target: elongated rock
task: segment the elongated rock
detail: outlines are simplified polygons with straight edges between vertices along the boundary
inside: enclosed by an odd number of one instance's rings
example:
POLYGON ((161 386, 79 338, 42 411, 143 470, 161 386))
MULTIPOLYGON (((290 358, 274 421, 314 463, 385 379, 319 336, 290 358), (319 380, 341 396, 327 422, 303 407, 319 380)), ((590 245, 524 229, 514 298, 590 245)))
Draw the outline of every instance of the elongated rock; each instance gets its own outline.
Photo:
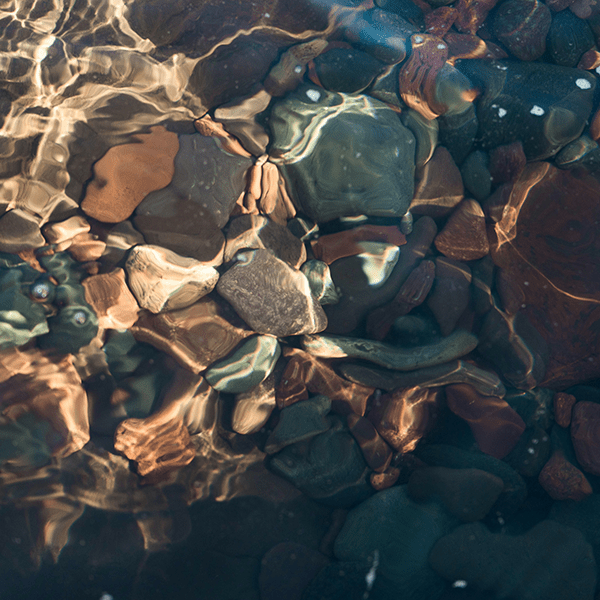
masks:
POLYGON ((438 365, 463 356, 473 350, 477 346, 478 340, 473 334, 458 329, 450 335, 436 343, 418 347, 408 348, 400 348, 379 342, 368 340, 341 336, 319 335, 308 335, 303 337, 301 342, 304 349, 311 354, 324 358, 356 358, 370 361, 385 367, 401 371, 409 371, 420 368, 438 365))

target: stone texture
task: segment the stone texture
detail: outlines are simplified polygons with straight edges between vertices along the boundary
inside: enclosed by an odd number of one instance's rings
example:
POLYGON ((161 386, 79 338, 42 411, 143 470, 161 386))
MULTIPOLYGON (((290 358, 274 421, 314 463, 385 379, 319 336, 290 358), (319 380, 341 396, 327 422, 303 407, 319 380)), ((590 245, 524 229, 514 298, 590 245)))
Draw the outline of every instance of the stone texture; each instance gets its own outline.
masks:
POLYGON ((297 401, 308 397, 308 392, 324 395, 331 399, 333 411, 339 414, 346 415, 352 413, 362 417, 365 412, 368 400, 375 388, 352 383, 336 374, 332 367, 326 362, 318 359, 308 353, 296 348, 286 347, 283 352, 285 357, 289 359, 277 390, 277 401, 280 408, 287 406, 297 401))
POLYGON ((481 207, 475 200, 467 199, 461 202, 452 213, 448 221, 440 233, 435 237, 434 244, 439 251, 446 256, 457 260, 468 261, 480 259, 489 253, 489 244, 486 231, 485 217, 481 207))
POLYGON ((395 114, 381 102, 362 96, 348 96, 326 91, 315 86, 303 86, 276 104, 272 110, 270 124, 273 136, 273 144, 270 151, 271 160, 278 163, 286 178, 298 209, 317 222, 328 221, 338 217, 365 214, 375 216, 401 217, 406 211, 413 194, 415 139, 411 132, 405 128, 395 114), (339 147, 347 148, 341 155, 339 147))
POLYGON ((157 313, 163 310, 169 310, 183 308, 192 304, 210 292, 216 285, 219 275, 216 269, 192 258, 181 256, 167 249, 151 245, 137 245, 129 253, 125 267, 127 271, 129 284, 141 307, 157 313))
POLYGON ((443 146, 438 146, 427 164, 417 172, 417 182, 414 195, 410 207, 411 212, 436 217, 448 215, 464 198, 464 188, 461 174, 449 151, 443 146))
MULTIPOLYGON (((363 501, 373 493, 368 481, 369 468, 364 461, 358 444, 344 427, 339 417, 330 417, 331 426, 327 431, 311 438, 307 443, 303 442, 287 446, 269 460, 268 465, 273 472, 289 481, 309 497, 330 506, 349 508, 363 501)), ((302 403, 298 403, 286 409, 289 410, 302 403)))
POLYGON ((449 335, 455 328, 461 317, 469 305, 471 296, 470 290, 471 284, 471 270, 466 264, 450 258, 435 257, 435 281, 426 301, 427 306, 432 312, 440 327, 440 331, 443 336, 449 335))
POLYGON ((407 237, 407 243, 403 246, 397 263, 384 285, 377 288, 371 287, 362 267, 362 261, 349 257, 336 260, 331 266, 332 278, 336 286, 340 288, 342 295, 340 302, 334 305, 327 306, 325 311, 328 318, 328 332, 344 334, 353 331, 369 310, 390 302, 399 291, 401 286, 407 279, 412 271, 421 261, 438 231, 434 221, 429 217, 422 217, 414 223, 413 231, 407 237))
POLYGON ((600 363, 596 358, 600 350, 595 332, 600 314, 600 275, 598 271, 600 247, 596 239, 594 222, 600 218, 600 205, 597 200, 600 187, 596 177, 583 173, 578 176, 555 168, 546 163, 529 164, 510 193, 504 216, 494 227, 491 241, 493 262, 507 272, 507 281, 523 295, 525 307, 522 311, 547 343, 550 356, 545 378, 542 384, 557 389, 563 389, 578 382, 599 377, 600 363))
POLYGON ((553 398, 554 419, 556 423, 563 428, 568 428, 571 422, 572 409, 577 400, 574 395, 563 392, 557 392, 553 398))
POLYGON ((268 250, 258 250, 239 252, 236 256, 236 261, 232 267, 221 276, 217 285, 217 292, 230 302, 242 319, 257 332, 281 337, 322 331, 327 326, 327 319, 320 305, 311 295, 309 283, 305 276, 274 256, 268 250))
POLYGON ((466 383, 470 385, 483 395, 505 396, 505 388, 499 377, 492 371, 480 368, 473 364, 462 360, 455 360, 437 366, 424 368, 406 372, 401 372, 356 364, 343 364, 338 367, 343 376, 352 381, 388 391, 396 389, 416 386, 427 387, 434 387, 456 383, 466 383))
POLYGON ((494 505, 504 488, 504 482, 499 477, 478 469, 453 469, 442 467, 428 467, 414 471, 409 480, 407 490, 410 497, 417 502, 438 498, 449 512, 454 516, 464 522, 478 521, 484 518, 494 505))
POLYGON ((422 389, 418 387, 395 390, 389 394, 382 395, 374 400, 372 409, 367 415, 381 436, 392 448, 401 453, 405 453, 413 451, 421 439, 430 429, 433 423, 433 418, 436 412, 437 390, 422 389))
POLYGON ((329 265, 338 259, 363 253, 365 248, 359 243, 364 241, 375 242, 382 242, 402 247, 406 242, 406 238, 397 227, 393 226, 363 225, 330 234, 322 235, 311 242, 311 248, 316 259, 323 261, 329 265))
POLYGON ((552 21, 551 13, 547 6, 538 0, 509 0, 502 3, 495 15, 494 22, 494 31, 499 40, 508 48, 512 55, 523 61, 533 61, 539 59, 544 53, 546 49, 546 40, 552 21))
POLYGON ((478 342, 475 336, 463 330, 458 330, 434 343, 418 347, 402 348, 371 340, 338 336, 322 335, 316 335, 304 336, 301 343, 304 349, 313 355, 325 358, 357 358, 366 360, 385 367, 402 371, 409 371, 419 368, 437 365, 465 355, 474 349, 478 342))
POLYGON ((435 276, 435 264, 429 260, 424 260, 416 267, 411 272, 406 280, 402 285, 398 293, 391 303, 378 308, 369 313, 366 324, 366 332, 370 338, 381 341, 385 338, 396 319, 401 316, 408 314, 411 310, 425 301, 434 282, 435 276))
POLYGON ((221 150, 213 138, 197 134, 179 136, 179 150, 175 159, 174 175, 169 185, 163 189, 147 196, 136 212, 139 216, 171 216, 173 209, 169 206, 180 201, 187 210, 194 210, 201 214, 210 216, 218 228, 224 227, 238 198, 243 194, 246 186, 245 176, 252 163, 251 159, 243 156, 234 156, 221 150))
POLYGON ((131 330, 137 340, 150 344, 172 356, 183 366, 195 373, 201 372, 212 363, 226 355, 242 340, 252 334, 243 324, 231 308, 209 297, 205 297, 189 307, 172 311, 160 313, 155 315, 149 312, 143 312, 131 330))
POLYGON ((279 414, 279 421, 265 443, 264 451, 268 454, 275 454, 285 447, 306 440, 326 431, 330 428, 331 422, 326 417, 331 408, 331 401, 325 396, 316 396, 296 403, 281 410, 279 414))
POLYGON ((445 388, 447 404, 449 409, 468 423, 480 449, 485 453, 500 459, 504 458, 516 445, 525 429, 525 424, 521 418, 510 406, 506 401, 497 397, 480 395, 476 390, 467 384, 453 384, 445 388))
MULTIPOLYGON (((4 419, 3 430, 11 423, 20 424, 21 434, 23 438, 28 429, 35 430, 36 421, 44 423, 42 439, 47 446, 48 456, 66 457, 81 449, 89 440, 88 403, 86 393, 74 365, 73 355, 47 355, 37 348, 21 351, 13 348, 0 352, 0 405, 4 419)), ((21 456, 6 456, 7 448, 3 448, 2 454, 3 462, 23 467, 30 466, 27 451, 15 443, 14 446, 22 452, 21 456)))
POLYGON ((106 329, 129 329, 136 321, 138 317, 139 307, 125 280, 125 273, 120 267, 110 273, 94 275, 83 280, 82 284, 85 291, 85 299, 97 315, 99 327, 106 329))
POLYGON ((212 364, 205 373, 205 377, 210 385, 219 391, 230 393, 237 393, 246 392, 263 381, 272 371, 281 353, 280 345, 275 337, 264 336, 254 336, 244 341, 234 353, 212 364))
POLYGON ((329 267, 325 262, 318 260, 308 260, 301 266, 301 272, 307 277, 312 294, 321 305, 332 304, 339 302, 341 296, 332 279, 329 267))
POLYGON ((181 418, 164 422, 162 416, 153 416, 143 419, 127 419, 120 424, 115 433, 114 448, 135 463, 138 474, 146 479, 149 483, 158 481, 171 471, 175 471, 188 464, 192 461, 195 455, 195 448, 192 442, 188 431, 181 418))
POLYGON ((233 431, 243 435, 249 435, 257 432, 266 424, 276 406, 275 376, 273 371, 266 379, 259 384, 248 391, 236 394, 231 420, 233 431))
POLYGON ((390 447, 378 433, 374 426, 369 419, 350 413, 347 417, 347 422, 349 430, 359 445, 366 461, 370 468, 377 472, 381 473, 387 470, 392 459, 392 451, 390 447))
POLYGON ((374 597, 389 598, 396 596, 411 598, 437 598, 444 588, 440 578, 433 573, 427 562, 427 556, 437 540, 452 528, 455 520, 448 516, 441 506, 434 502, 415 503, 409 497, 405 486, 396 486, 378 493, 349 513, 343 528, 335 542, 334 550, 336 558, 347 561, 365 562, 376 550, 379 554, 379 564, 372 592, 374 597))
POLYGON ((149 193, 165 187, 170 183, 174 173, 174 160, 180 146, 176 134, 169 132, 161 125, 150 128, 151 133, 133 136, 136 143, 113 146, 94 166, 94 178, 88 186, 81 207, 86 214, 100 221, 111 223, 117 223, 128 218, 149 193))
POLYGON ((434 545, 429 558, 429 563, 438 574, 448 581, 466 580, 473 589, 482 592, 489 591, 496 597, 508 597, 523 600, 543 597, 548 600, 561 600, 568 597, 577 600, 587 600, 593 597, 596 582, 595 563, 592 549, 579 531, 545 519, 521 535, 510 535, 502 533, 492 533, 481 523, 461 525, 450 534, 443 537, 434 545))
POLYGON ((580 501, 589 496, 593 493, 592 487, 586 477, 577 467, 567 460, 563 453, 560 449, 556 449, 538 476, 538 480, 543 489, 555 500, 561 501, 566 500, 580 501))
POLYGON ((275 256, 297 269, 305 262, 307 257, 304 245, 299 239, 292 234, 288 228, 278 224, 265 217, 257 215, 243 215, 230 220, 227 232, 227 239, 224 257, 225 262, 232 260, 237 252, 244 249, 266 249, 271 251, 275 256))
POLYGON ((600 475, 600 452, 598 447, 600 439, 598 432, 600 425, 600 405, 593 402, 581 401, 575 404, 573 408, 571 425, 570 429, 573 446, 578 460, 583 470, 594 475, 600 475))

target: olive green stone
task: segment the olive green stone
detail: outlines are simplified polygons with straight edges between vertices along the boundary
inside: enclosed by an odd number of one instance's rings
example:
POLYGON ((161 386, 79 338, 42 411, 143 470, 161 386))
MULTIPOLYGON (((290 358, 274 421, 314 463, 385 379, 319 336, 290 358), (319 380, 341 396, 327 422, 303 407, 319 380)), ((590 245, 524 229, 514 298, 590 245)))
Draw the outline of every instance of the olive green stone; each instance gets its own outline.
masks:
POLYGON ((340 336, 320 335, 307 335, 302 338, 302 346, 309 353, 322 358, 352 358, 363 359, 391 369, 406 371, 442 364, 465 355, 474 349, 478 343, 477 337, 470 333, 463 330, 458 330, 435 343, 417 347, 401 348, 377 341, 340 336))
POLYGON ((214 363, 205 371, 205 378, 212 387, 220 391, 230 393, 239 393, 244 392, 261 383, 272 371, 281 353, 279 343, 275 337, 263 335, 257 335, 243 342, 239 348, 231 355, 214 363))
POLYGON ((292 192, 292 199, 300 211, 319 223, 341 217, 365 214, 370 216, 401 217, 407 210, 413 195, 414 178, 415 137, 401 122, 396 113, 381 102, 363 95, 352 95, 330 92, 313 85, 304 85, 273 106, 270 123, 273 136, 271 160, 279 165, 292 192))

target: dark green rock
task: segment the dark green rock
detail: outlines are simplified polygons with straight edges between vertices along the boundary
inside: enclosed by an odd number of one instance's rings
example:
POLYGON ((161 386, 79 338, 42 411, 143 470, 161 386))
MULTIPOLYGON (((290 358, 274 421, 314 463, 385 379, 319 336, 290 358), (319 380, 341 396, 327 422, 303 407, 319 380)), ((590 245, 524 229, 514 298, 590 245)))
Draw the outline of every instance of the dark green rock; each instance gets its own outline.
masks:
POLYGON ((584 53, 594 47, 595 43, 594 34, 586 21, 579 18, 569 10, 564 10, 553 15, 551 25, 547 37, 547 55, 555 64, 567 67, 576 67, 584 53))
POLYGON ((374 492, 367 480, 371 471, 364 459, 359 446, 338 417, 330 417, 332 425, 328 430, 305 441, 288 446, 271 458, 268 463, 269 468, 276 474, 288 480, 310 498, 331 506, 346 508, 353 506, 369 497, 374 492))
POLYGON ((315 67, 319 80, 325 89, 336 92, 355 93, 363 90, 384 70, 385 65, 367 53, 355 49, 335 48, 315 58, 315 67))
POLYGON ((373 588, 373 597, 388 600, 395 598, 424 598, 434 600, 440 596, 444 588, 442 580, 432 571, 427 562, 428 555, 434 544, 456 524, 456 520, 447 513, 440 504, 433 502, 416 503, 408 497, 407 486, 396 486, 378 493, 352 510, 335 542, 334 551, 337 558, 343 561, 365 562, 377 552, 379 563, 373 588))
POLYGON ((401 217, 407 210, 413 195, 414 179, 415 138, 393 111, 380 102, 361 95, 350 96, 326 91, 315 86, 304 85, 274 105, 271 115, 270 125, 273 136, 273 143, 270 152, 273 161, 279 165, 292 191, 292 198, 299 210, 319 223, 340 217, 365 214, 374 216, 401 217))
POLYGON ((488 168, 489 160, 487 153, 480 151, 475 151, 468 156, 461 167, 461 174, 465 187, 477 200, 482 201, 486 199, 491 193, 491 181, 492 177, 488 168))

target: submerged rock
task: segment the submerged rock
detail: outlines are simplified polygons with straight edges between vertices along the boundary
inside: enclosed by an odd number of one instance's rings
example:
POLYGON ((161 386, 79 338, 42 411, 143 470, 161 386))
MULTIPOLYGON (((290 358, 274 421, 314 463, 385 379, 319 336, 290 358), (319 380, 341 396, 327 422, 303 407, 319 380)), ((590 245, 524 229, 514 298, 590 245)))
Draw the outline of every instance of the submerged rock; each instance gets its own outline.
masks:
POLYGON ((270 124, 273 135, 271 159, 279 165, 292 191, 293 200, 299 210, 318 222, 328 221, 339 217, 359 215, 398 217, 406 212, 413 194, 414 157, 416 144, 414 136, 400 121, 396 114, 381 102, 361 95, 347 95, 329 92, 315 86, 301 86, 298 90, 276 104, 272 111, 270 124))

